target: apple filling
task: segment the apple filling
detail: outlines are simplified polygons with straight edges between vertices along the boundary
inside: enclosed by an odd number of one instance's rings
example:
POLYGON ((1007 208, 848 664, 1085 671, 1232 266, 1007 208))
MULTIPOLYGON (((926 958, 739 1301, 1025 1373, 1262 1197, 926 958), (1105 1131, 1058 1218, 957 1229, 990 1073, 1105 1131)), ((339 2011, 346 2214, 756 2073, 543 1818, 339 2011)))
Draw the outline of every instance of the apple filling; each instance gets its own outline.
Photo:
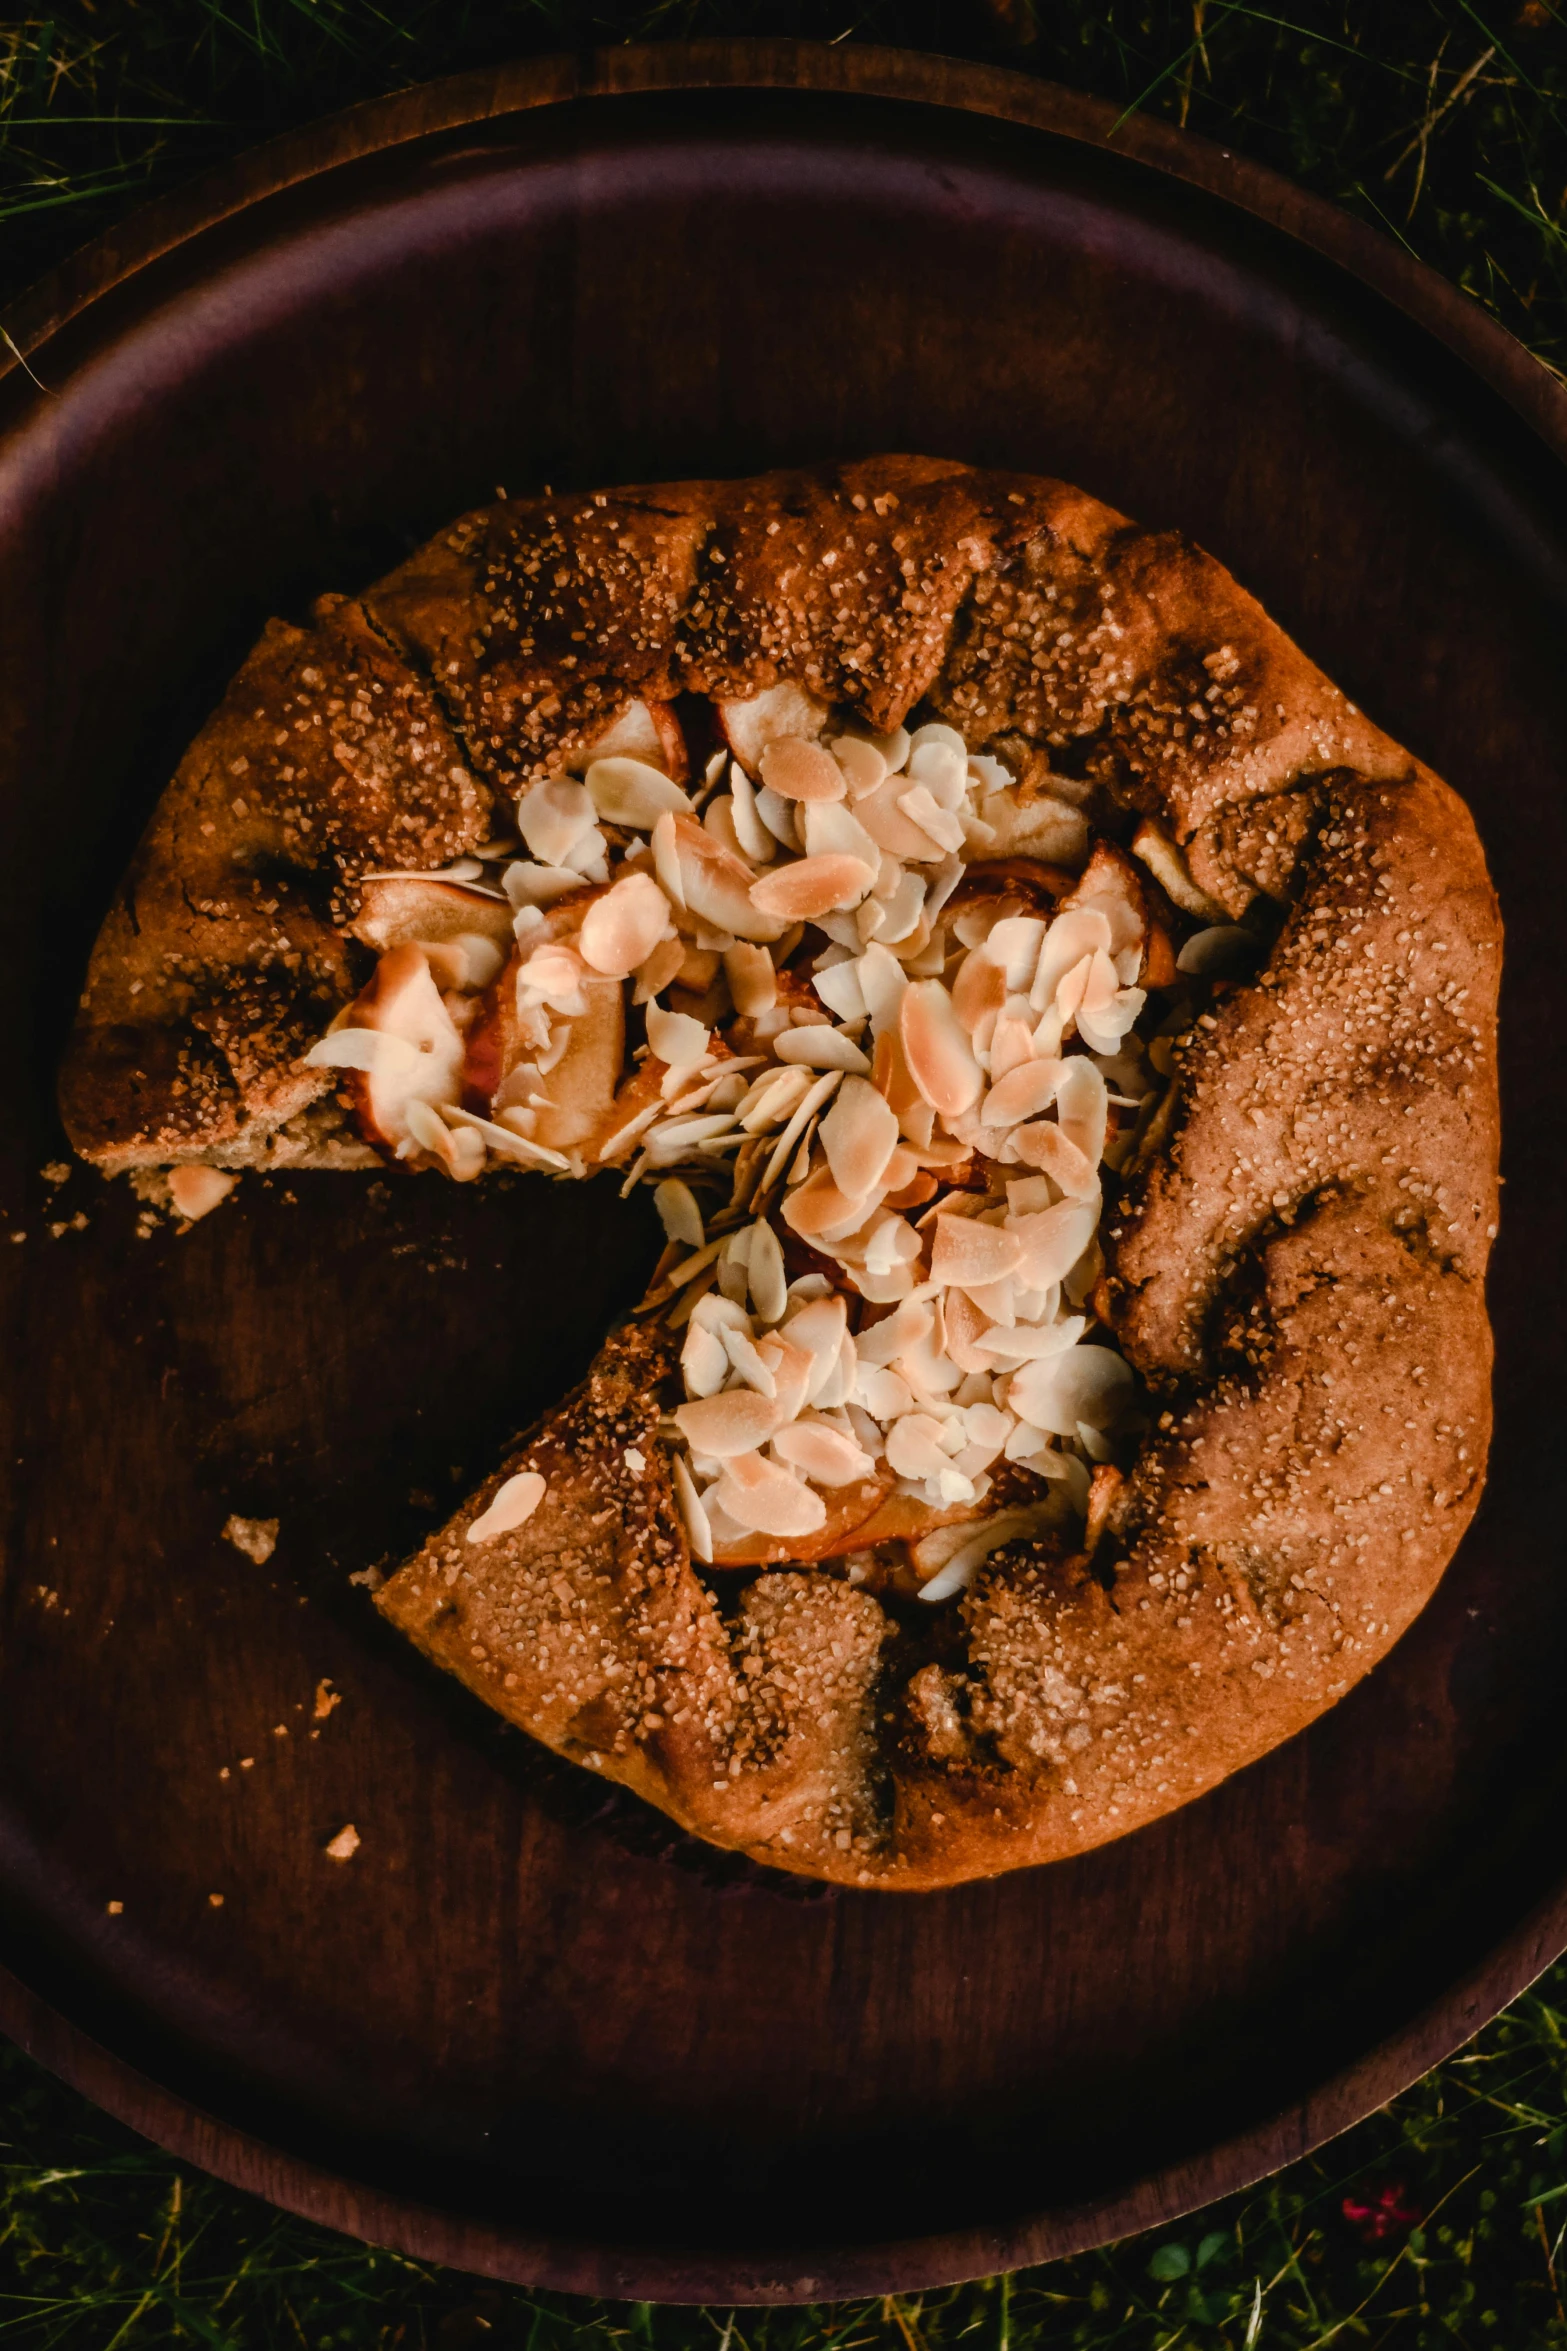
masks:
POLYGON ((715 1567, 832 1560, 851 1578, 936 1603, 962 1590, 988 1552, 1024 1534, 1092 1535, 1141 1423, 1135 1378, 1095 1313, 1103 1180, 1156 1146, 1174 1035, 1189 1025, 1206 980, 1253 957, 1257 942, 1214 916, 1173 841, 1145 821, 1125 849, 1093 835, 1072 783, 971 752, 946 724, 875 737, 846 728, 797 686, 715 706, 722 743, 694 789, 671 711, 634 703, 574 773, 535 782, 518 801, 518 836, 439 874, 370 876, 355 930, 379 955, 371 981, 306 1058, 343 1073, 363 1134, 391 1155, 469 1181, 498 1161, 578 1177, 609 1166, 652 1185, 670 1243, 643 1308, 680 1331, 683 1395, 665 1423, 692 1551, 715 1567))

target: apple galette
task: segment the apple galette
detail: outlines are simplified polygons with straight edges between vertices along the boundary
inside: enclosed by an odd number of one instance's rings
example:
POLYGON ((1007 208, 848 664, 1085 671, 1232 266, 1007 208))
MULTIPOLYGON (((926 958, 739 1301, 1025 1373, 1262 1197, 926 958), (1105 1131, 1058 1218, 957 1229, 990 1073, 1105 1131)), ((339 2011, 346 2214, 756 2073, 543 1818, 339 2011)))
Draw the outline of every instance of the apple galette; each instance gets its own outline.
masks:
POLYGON ((1371 1668, 1425 1604, 1477 1502, 1490 1428, 1484 1270, 1496 1219, 1498 917, 1473 824, 1454 793, 1353 709, 1213 560, 1054 481, 889 457, 808 472, 505 501, 463 518, 371 590, 268 628, 170 783, 97 943, 61 1087, 75 1146, 104 1169, 163 1169, 187 1214, 206 1207, 238 1168, 406 1166, 465 1183, 501 1168, 653 1189, 668 1241, 641 1309, 606 1340, 592 1372, 377 1596, 386 1617, 513 1722, 712 1840, 786 1868, 872 1888, 923 1889, 1075 1853, 1170 1811, 1303 1727, 1371 1668))

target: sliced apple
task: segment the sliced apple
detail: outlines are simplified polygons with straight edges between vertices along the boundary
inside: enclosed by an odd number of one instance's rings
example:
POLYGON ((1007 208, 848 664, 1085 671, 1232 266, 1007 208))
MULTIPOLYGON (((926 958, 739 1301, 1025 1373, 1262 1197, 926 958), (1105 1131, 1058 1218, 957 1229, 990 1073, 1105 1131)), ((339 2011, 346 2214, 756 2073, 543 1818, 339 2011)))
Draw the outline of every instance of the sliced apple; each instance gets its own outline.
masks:
POLYGON ((464 1060, 464 1040, 448 1010, 421 947, 405 941, 383 954, 368 985, 335 1026, 305 1057, 308 1066, 337 1067, 351 1072, 349 1083, 361 1132, 367 1141, 405 1156, 414 1147, 407 1115, 410 1101, 434 1105, 457 1102, 464 1060))
POLYGON ((379 953, 409 943, 443 943, 473 933, 509 947, 514 912, 509 902, 496 894, 445 881, 401 876, 365 882, 360 908, 350 928, 355 937, 379 953))
POLYGON ((656 768, 675 782, 685 782, 689 772, 688 752, 683 732, 671 704, 638 699, 631 702, 604 731, 576 750, 566 763, 569 774, 584 775, 591 764, 601 759, 624 758, 641 761, 656 768))
POLYGON ((823 732, 829 709, 804 687, 791 681, 782 681, 750 697, 719 699, 715 705, 719 729, 726 743, 752 779, 760 773, 761 754, 770 742, 788 736, 816 741, 823 732))

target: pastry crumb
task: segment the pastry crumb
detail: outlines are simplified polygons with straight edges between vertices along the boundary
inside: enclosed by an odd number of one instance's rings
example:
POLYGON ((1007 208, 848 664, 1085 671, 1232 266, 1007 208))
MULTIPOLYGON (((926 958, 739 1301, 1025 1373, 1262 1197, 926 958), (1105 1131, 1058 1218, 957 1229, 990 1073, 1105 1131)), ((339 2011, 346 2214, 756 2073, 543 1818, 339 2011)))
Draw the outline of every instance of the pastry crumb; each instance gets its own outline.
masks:
POLYGON ((339 1862, 346 1862, 351 1859, 360 1847, 361 1839, 354 1824, 348 1823, 323 1847, 327 1856, 339 1862))
POLYGON ((257 1565, 265 1564, 275 1552, 280 1522, 276 1519, 254 1519, 231 1513, 222 1530, 223 1538, 257 1565))
POLYGON ((316 1686, 313 1708, 313 1719, 318 1722, 326 1720, 341 1702, 341 1694, 335 1690, 330 1679, 323 1677, 316 1686))

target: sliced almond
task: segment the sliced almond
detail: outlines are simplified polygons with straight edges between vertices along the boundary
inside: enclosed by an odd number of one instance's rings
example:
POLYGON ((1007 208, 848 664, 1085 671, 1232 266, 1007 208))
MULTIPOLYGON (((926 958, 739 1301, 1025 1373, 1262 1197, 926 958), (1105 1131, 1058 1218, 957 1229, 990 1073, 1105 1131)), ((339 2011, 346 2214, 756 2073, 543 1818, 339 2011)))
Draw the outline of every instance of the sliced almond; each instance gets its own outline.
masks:
POLYGON ((847 1303, 839 1294, 809 1301, 784 1323, 781 1335, 792 1345, 811 1354, 813 1365, 807 1384, 807 1401, 817 1401, 834 1372, 847 1331, 847 1303))
POLYGON ((845 776, 850 799, 859 799, 880 786, 889 772, 886 759, 874 744, 862 737, 840 736, 832 740, 830 748, 845 776))
POLYGON ((591 968, 610 976, 625 977, 641 966, 663 938, 672 930, 669 902, 654 878, 643 872, 625 873, 587 908, 577 941, 582 958, 591 968))
POLYGON ((916 1411, 897 1418, 887 1432, 886 1457, 891 1467, 901 1476, 913 1479, 939 1478, 953 1467, 952 1457, 943 1444, 944 1425, 930 1415, 916 1411))
POLYGON ((931 835, 907 814, 901 804, 909 785, 900 775, 889 775, 883 783, 854 802, 854 815, 879 846, 897 858, 925 862, 934 862, 943 853, 931 835))
POLYGON ((570 865, 571 853, 594 827, 596 810, 586 787, 563 776, 536 781, 521 797, 518 804, 518 829, 532 856, 545 865, 560 867, 570 865))
POLYGON ((701 1210, 689 1186, 678 1178, 670 1178, 660 1183, 654 1190, 654 1204, 668 1240, 699 1249, 706 1244, 701 1210))
POLYGON ((770 741, 760 753, 759 770, 763 784, 787 800, 804 803, 816 803, 843 800, 847 787, 844 772, 828 751, 815 741, 787 735, 770 741))
POLYGON ((802 831, 805 850, 809 856, 840 855, 852 857, 878 874, 883 853, 842 801, 819 801, 806 804, 802 811, 802 831))
POLYGON ((1008 1406, 1030 1424, 1051 1434, 1076 1437, 1080 1421, 1099 1431, 1113 1426, 1131 1400, 1134 1379, 1124 1358, 1105 1347, 1081 1344, 1021 1367, 1008 1384, 1008 1406))
POLYGON ((815 739, 819 735, 827 717, 827 707, 802 686, 792 681, 782 681, 747 698, 720 698, 715 706, 719 726, 732 751, 752 776, 758 773, 761 756, 768 743, 779 737, 815 739))
POLYGON ((848 1076, 821 1124, 820 1138, 835 1185, 847 1197, 864 1197, 881 1183, 899 1139, 898 1120, 884 1098, 864 1077, 848 1076))
POLYGON ((1049 1176, 1069 1198, 1085 1200, 1099 1193, 1098 1169, 1054 1121, 1042 1120, 1017 1128, 1011 1138, 1010 1153, 1019 1163, 1039 1169, 1049 1176))
POLYGON ((798 1421, 778 1432, 772 1443, 774 1453, 794 1469, 821 1486, 836 1487, 873 1476, 875 1465, 869 1454, 849 1436, 824 1421, 798 1421))
POLYGON ((748 1289, 758 1318, 764 1323, 775 1324, 781 1321, 787 1307, 788 1285, 782 1249, 776 1234, 764 1220, 759 1220, 750 1228, 751 1240, 747 1260, 748 1289))
POLYGON ((827 1514, 823 1498, 781 1465, 766 1460, 759 1453, 751 1452, 729 1458, 716 1490, 716 1500, 734 1523, 746 1531, 784 1538, 808 1536, 824 1524, 827 1514))
POLYGON ((1085 1055, 1068 1056, 1056 1097, 1056 1114, 1063 1134, 1095 1168, 1103 1157, 1108 1120, 1108 1087, 1101 1071, 1085 1055))
POLYGON ((650 831, 661 813, 688 813, 691 805, 685 792, 660 769, 636 757, 614 756, 597 758, 588 768, 583 784, 599 819, 634 829, 650 831))
POLYGON ((680 1358, 683 1379, 688 1399, 708 1398, 715 1395, 723 1388, 731 1369, 729 1354, 720 1336, 693 1318, 689 1323, 680 1358))
POLYGON ((646 1009, 646 1027, 649 1048, 653 1055, 672 1069, 684 1070, 694 1068, 707 1055, 710 1033, 703 1023, 689 1015, 673 1012, 653 1001, 646 1009))
POLYGON ((713 926, 737 937, 765 943, 779 936, 790 918, 775 920, 752 901, 753 874, 749 866, 690 817, 664 813, 654 827, 652 839, 658 880, 674 902, 713 926))
POLYGON ((774 1051, 781 1062, 827 1071, 842 1071, 869 1077, 872 1065, 858 1046, 839 1030, 822 1024, 812 1024, 784 1031, 774 1042, 774 1051))
POLYGON ((673 1479, 678 1504, 693 1555, 705 1563, 711 1563, 714 1555, 714 1543, 710 1522, 684 1458, 677 1453, 673 1460, 673 1479))
POLYGON ((741 852, 754 865, 769 863, 775 855, 778 844, 761 818, 757 805, 754 787, 739 760, 731 761, 731 820, 741 852))
POLYGON ((907 1065, 922 1096, 938 1113, 951 1118, 973 1107, 983 1086, 982 1074, 947 990, 939 980, 927 979, 910 984, 900 1005, 900 1036, 907 1065))
POLYGON ((991 1126, 1011 1126, 1036 1117, 1054 1101, 1067 1067, 1063 1060, 1029 1060, 1015 1068, 991 1088, 984 1098, 979 1114, 984 1123, 991 1126))
POLYGON ((824 1245, 858 1230, 872 1210, 872 1199, 844 1195, 825 1166, 787 1194, 781 1212, 785 1222, 804 1240, 824 1245))
POLYGON ((1068 1275, 1092 1240, 1098 1217, 1098 1202, 1063 1201, 1048 1209, 1014 1219, 1008 1227, 1019 1245, 1018 1271, 1029 1289, 1040 1291, 1068 1275))
POLYGON ((795 922, 808 921, 835 910, 851 908, 867 895, 876 877, 875 871, 857 858, 839 853, 811 856, 781 866, 750 883, 750 905, 767 921, 781 927, 795 922))
POLYGON ((547 1480, 537 1472, 527 1471, 508 1477, 497 1490, 486 1510, 471 1522, 466 1532, 466 1540, 473 1545, 519 1529, 537 1510, 547 1491, 547 1480))
POLYGON ((1017 1270, 1023 1262, 1023 1244, 1017 1232, 1009 1227, 980 1223, 976 1218, 937 1214, 932 1255, 932 1278, 939 1283, 969 1289, 1003 1280, 1017 1270))
POLYGON ((660 940, 638 971, 633 996, 633 1002, 641 1006, 664 991, 682 970, 686 953, 686 942, 677 935, 660 940))
POLYGON ((962 1026, 972 1039, 979 1033, 987 1019, 1001 1014, 1008 994, 1007 978, 1000 965, 982 951, 966 955, 951 990, 954 1009, 962 1026))
POLYGON ((783 1334, 773 1331, 758 1341, 758 1355, 772 1379, 779 1425, 793 1420, 804 1407, 815 1369, 814 1355, 808 1350, 795 1345, 783 1334))
POLYGON ((725 973, 736 1010, 744 1018, 753 1019, 773 1009, 777 999, 777 974, 772 958, 764 946, 742 942, 725 952, 723 959, 725 973))
POLYGON ((779 1413, 774 1400, 747 1386, 692 1400, 675 1408, 674 1418, 693 1453, 723 1460, 755 1449, 766 1441, 785 1416, 779 1413))
POLYGON ((926 784, 917 783, 900 792, 896 804, 903 816, 933 843, 937 852, 949 854, 961 850, 964 840, 964 827, 958 814, 940 805, 926 784))
POLYGON ((1081 908, 1060 914, 1047 930, 1030 991, 1030 1003, 1040 1013, 1052 1006, 1060 983, 1074 967, 1099 950, 1108 952, 1112 943, 1111 925, 1105 914, 1097 908, 1081 908))

